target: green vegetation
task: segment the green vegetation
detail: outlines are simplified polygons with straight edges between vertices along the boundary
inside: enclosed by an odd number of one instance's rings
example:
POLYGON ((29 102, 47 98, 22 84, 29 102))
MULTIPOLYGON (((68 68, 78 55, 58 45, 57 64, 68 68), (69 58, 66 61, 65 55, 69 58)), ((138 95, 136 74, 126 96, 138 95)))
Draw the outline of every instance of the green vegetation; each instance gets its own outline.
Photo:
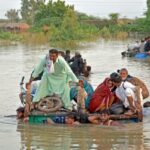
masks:
MULTIPOLYGON (((66 5, 64 1, 59 0, 54 2, 51 0, 47 1, 49 2, 45 4, 45 0, 21 0, 21 4, 22 4, 20 12, 21 12, 22 19, 21 21, 29 24, 30 28, 28 32, 24 33, 3 32, 0 32, 0 39, 4 39, 18 41, 18 40, 29 43, 34 43, 34 44, 38 43, 40 44, 49 42, 51 46, 55 46, 65 48, 74 48, 79 45, 80 42, 86 41, 90 41, 95 40, 100 37, 108 39, 109 38, 115 38, 120 40, 124 40, 128 37, 129 33, 136 32, 145 34, 150 32, 150 0, 147 0, 147 4, 148 8, 147 12, 145 13, 146 17, 137 19, 136 20, 122 19, 119 18, 119 14, 115 13, 110 14, 108 19, 102 19, 84 14, 84 13, 77 12, 74 10, 74 6, 70 5, 66 5)), ((6 15, 11 22, 18 20, 18 11, 13 9, 7 11, 6 15)))
POLYGON ((147 0, 147 12, 145 13, 146 17, 144 18, 138 18, 135 20, 134 21, 134 22, 130 24, 126 24, 124 27, 124 29, 128 32, 135 32, 142 33, 146 34, 146 35, 150 33, 150 0, 147 0))
POLYGON ((91 25, 80 23, 80 21, 77 14, 74 10, 73 6, 65 5, 65 2, 59 0, 56 2, 49 1, 47 4, 41 4, 41 6, 39 9, 39 10, 35 16, 34 21, 35 21, 34 24, 33 28, 36 28, 38 25, 38 28, 43 28, 44 24, 48 26, 48 31, 44 31, 47 32, 44 34, 49 34, 49 42, 50 42, 52 46, 56 46, 62 47, 67 46, 75 48, 79 41, 90 39, 91 37, 92 36, 98 32, 99 32, 99 29, 92 25, 91 25))
POLYGON ((12 41, 20 41, 22 38, 20 35, 9 32, 0 31, 0 39, 12 41))

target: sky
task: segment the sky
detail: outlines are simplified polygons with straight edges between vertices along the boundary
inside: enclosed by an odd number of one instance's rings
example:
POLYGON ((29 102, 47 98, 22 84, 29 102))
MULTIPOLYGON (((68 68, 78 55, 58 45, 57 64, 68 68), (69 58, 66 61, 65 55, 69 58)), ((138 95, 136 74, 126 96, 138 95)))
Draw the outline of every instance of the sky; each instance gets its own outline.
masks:
MULTIPOLYGON (((86 13, 89 15, 97 16, 103 18, 107 18, 110 13, 119 13, 120 15, 120 17, 133 18, 139 17, 143 16, 143 13, 147 10, 146 1, 147 0, 65 0, 66 2, 66 4, 74 4, 75 10, 86 13)), ((21 0, 0 0, 0 18, 6 18, 5 15, 6 11, 12 9, 20 9, 21 5, 21 0)))

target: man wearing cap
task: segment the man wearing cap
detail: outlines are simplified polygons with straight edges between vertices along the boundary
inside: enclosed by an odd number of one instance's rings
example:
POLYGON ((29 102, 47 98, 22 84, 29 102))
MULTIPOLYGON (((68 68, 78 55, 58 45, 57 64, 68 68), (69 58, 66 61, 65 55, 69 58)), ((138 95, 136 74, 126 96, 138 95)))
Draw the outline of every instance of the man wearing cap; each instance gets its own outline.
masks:
POLYGON ((116 88, 115 92, 117 97, 123 102, 124 107, 128 109, 128 111, 124 114, 131 115, 138 112, 142 112, 141 103, 142 99, 141 90, 138 86, 134 86, 134 85, 128 82, 127 81, 123 82, 120 76, 116 73, 112 73, 110 76, 111 79, 113 83, 116 87, 116 88))

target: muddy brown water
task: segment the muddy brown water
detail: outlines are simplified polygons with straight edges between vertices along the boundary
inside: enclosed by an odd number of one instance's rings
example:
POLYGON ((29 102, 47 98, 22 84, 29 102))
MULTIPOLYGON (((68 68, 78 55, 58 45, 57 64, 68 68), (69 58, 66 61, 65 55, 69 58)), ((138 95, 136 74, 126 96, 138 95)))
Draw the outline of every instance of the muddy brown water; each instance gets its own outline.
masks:
MULTIPOLYGON (((19 93, 19 83, 22 76, 26 76, 25 81, 27 81, 33 68, 37 63, 41 57, 47 53, 48 46, 35 46, 19 45, 0 47, 0 117, 0 149, 5 150, 13 149, 14 150, 22 149, 31 150, 29 149, 38 150, 80 150, 78 149, 87 150, 102 150, 100 149, 109 150, 116 150, 120 149, 125 150, 141 150, 150 149, 150 117, 147 115, 144 119, 143 123, 130 124, 126 124, 125 128, 102 127, 93 125, 83 125, 76 127, 69 126, 65 125, 51 125, 53 126, 39 125, 25 124, 17 121, 15 117, 3 117, 9 115, 14 115, 17 107, 21 105, 18 95, 19 93)), ((94 88, 100 83, 111 73, 115 71, 120 68, 125 67, 129 70, 130 74, 141 78, 147 85, 150 90, 150 60, 137 60, 133 58, 121 58, 120 52, 126 49, 126 46, 129 41, 106 41, 100 40, 96 42, 88 45, 84 48, 79 50, 83 56, 92 67, 92 72, 90 80, 94 88)))

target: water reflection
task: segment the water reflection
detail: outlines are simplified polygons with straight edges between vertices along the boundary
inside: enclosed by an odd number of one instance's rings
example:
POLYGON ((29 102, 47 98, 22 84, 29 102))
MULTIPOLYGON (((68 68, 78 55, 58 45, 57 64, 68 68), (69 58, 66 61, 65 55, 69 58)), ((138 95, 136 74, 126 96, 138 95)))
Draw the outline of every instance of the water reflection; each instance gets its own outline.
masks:
POLYGON ((18 124, 17 128, 17 132, 20 132, 21 140, 21 149, 41 149, 46 150, 44 149, 59 150, 67 150, 71 149, 76 150, 80 149, 85 150, 89 149, 90 150, 98 150, 102 149, 109 150, 114 149, 131 150, 135 149, 136 150, 150 149, 149 148, 144 142, 143 129, 141 124, 129 125, 125 128, 124 129, 120 129, 109 127, 103 127, 92 125, 88 125, 84 126, 82 125, 78 127, 63 126, 57 125, 54 126, 40 125, 18 124))

